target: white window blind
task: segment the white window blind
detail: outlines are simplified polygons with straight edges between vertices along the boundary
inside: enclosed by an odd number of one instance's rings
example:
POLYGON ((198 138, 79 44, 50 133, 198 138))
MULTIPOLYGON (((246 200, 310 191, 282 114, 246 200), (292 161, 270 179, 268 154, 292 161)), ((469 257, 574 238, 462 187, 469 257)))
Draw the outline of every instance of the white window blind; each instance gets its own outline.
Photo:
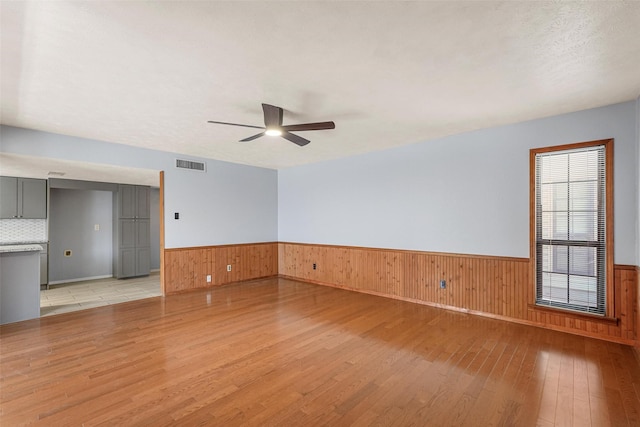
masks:
POLYGON ((535 160, 536 204, 536 304, 605 315, 606 297, 606 205, 606 175, 605 147, 601 145, 571 150, 538 153, 535 160))

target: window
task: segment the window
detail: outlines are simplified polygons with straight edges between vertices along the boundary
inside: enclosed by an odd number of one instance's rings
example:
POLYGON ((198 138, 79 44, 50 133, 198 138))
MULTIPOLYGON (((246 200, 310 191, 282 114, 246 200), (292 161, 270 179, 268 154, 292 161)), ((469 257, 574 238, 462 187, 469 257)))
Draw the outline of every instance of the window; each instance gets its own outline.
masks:
POLYGON ((535 260, 535 270, 534 275, 536 283, 535 304, 602 315, 607 315, 612 302, 610 296, 613 263, 611 243, 612 196, 611 191, 612 140, 604 140, 558 147, 531 150, 532 172, 532 254, 535 260))

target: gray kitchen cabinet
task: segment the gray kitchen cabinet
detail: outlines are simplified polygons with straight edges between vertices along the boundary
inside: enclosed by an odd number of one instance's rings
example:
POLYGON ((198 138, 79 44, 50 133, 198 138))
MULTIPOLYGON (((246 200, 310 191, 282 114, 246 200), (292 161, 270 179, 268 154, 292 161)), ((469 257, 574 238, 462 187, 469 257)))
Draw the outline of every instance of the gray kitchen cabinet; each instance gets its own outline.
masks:
POLYGON ((130 185, 118 185, 118 191, 116 197, 116 201, 118 205, 118 209, 117 214, 118 218, 135 218, 136 214, 135 209, 136 211, 135 195, 136 197, 136 186, 130 185))
POLYGON ((39 261, 38 248, 34 245, 23 245, 21 246, 8 246, 0 247, 0 324, 10 323, 40 317, 40 310, 39 261))
POLYGON ((148 275, 150 270, 150 247, 140 247, 136 249, 136 254, 135 258, 136 264, 136 276, 143 275, 142 271, 146 275, 148 275))
POLYGON ((120 250, 120 268, 121 278, 130 277, 134 277, 149 274, 150 266, 150 250, 149 246, 144 248, 128 248, 120 250))
POLYGON ((150 187, 127 185, 120 185, 118 192, 114 194, 114 256, 113 275, 118 278, 122 278, 149 275, 150 269, 150 187))
POLYGON ((119 248, 135 248, 137 240, 136 236, 137 232, 137 225, 135 219, 119 219, 119 224, 118 228, 119 236, 119 248))
POLYGON ((127 249, 120 249, 119 256, 119 271, 118 278, 132 277, 136 276, 136 248, 129 248, 127 249))
POLYGON ((140 186, 136 186, 136 217, 150 219, 150 187, 140 186))
POLYGON ((150 219, 138 219, 134 222, 136 223, 135 234, 136 237, 135 246, 139 248, 142 247, 150 247, 150 219))
POLYGON ((119 218, 150 218, 150 187, 131 185, 119 185, 118 197, 119 211, 119 218))
POLYGON ((9 177, 0 177, 0 219, 11 219, 17 217, 17 178, 9 177))
POLYGON ((47 184, 46 180, 26 178, 7 177, 3 176, 0 180, 0 219, 46 219, 47 215, 47 184))

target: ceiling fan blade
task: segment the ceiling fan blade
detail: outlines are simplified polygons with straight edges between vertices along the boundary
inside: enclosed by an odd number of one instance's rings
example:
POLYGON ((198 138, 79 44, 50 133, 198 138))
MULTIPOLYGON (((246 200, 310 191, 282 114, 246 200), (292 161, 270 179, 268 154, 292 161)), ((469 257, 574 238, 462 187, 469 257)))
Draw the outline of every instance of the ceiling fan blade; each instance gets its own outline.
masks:
POLYGON ((240 142, 248 142, 256 139, 265 135, 264 131, 263 133, 262 131, 261 133, 248 137, 239 141, 240 142))
POLYGON ((279 127, 282 125, 283 117, 283 109, 275 106, 263 103, 262 106, 263 108, 265 125, 267 128, 272 127, 279 127))
POLYGON ((316 130, 335 129, 335 124, 332 120, 327 122, 308 123, 302 124, 297 124, 282 126, 282 130, 289 131, 307 131, 316 130))
POLYGON ((304 146, 310 143, 310 141, 306 139, 286 131, 284 131, 282 135, 282 138, 286 139, 300 146, 304 146))
POLYGON ((215 121, 208 121, 208 123, 221 124, 226 125, 230 125, 242 127, 253 128, 259 129, 263 129, 265 128, 260 126, 256 126, 241 124, 231 123, 227 122, 215 121))

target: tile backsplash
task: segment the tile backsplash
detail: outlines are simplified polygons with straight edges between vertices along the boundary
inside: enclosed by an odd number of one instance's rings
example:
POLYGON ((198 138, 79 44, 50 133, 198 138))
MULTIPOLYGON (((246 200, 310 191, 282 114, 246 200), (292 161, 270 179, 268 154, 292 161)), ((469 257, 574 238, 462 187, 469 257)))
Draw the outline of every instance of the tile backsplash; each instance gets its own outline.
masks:
POLYGON ((26 242, 47 242, 47 219, 0 219, 0 244, 4 244, 26 242))

